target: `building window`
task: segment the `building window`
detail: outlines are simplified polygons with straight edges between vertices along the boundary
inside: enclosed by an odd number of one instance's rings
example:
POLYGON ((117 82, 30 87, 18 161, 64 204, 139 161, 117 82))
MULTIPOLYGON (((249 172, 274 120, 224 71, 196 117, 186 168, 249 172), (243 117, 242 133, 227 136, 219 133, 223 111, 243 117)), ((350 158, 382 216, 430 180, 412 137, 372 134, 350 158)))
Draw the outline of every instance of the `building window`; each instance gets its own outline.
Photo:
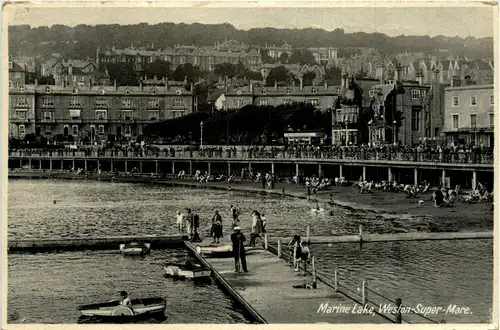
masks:
POLYGON ((489 116, 489 123, 490 127, 494 127, 494 119, 495 121, 494 113, 490 113, 489 116))
MULTIPOLYGON (((78 89, 74 88, 73 90, 73 94, 77 94, 78 93, 78 89)), ((83 81, 83 76, 82 79, 83 81)))
POLYGON ((267 90, 266 89, 262 89, 261 92, 262 95, 266 95, 267 94, 267 90))
POLYGON ((285 98, 284 103, 290 105, 288 104, 292 104, 292 99, 288 99, 290 98, 286 99, 285 98))
POLYGON ((126 125, 124 128, 124 135, 126 136, 130 136, 131 134, 131 127, 130 125, 126 125))
POLYGON ((19 125, 19 135, 23 136, 23 134, 24 136, 26 132, 25 125, 19 125))
POLYGON ((159 111, 157 110, 153 111, 148 111, 149 120, 158 120, 159 118, 159 111))
POLYGON ((149 98, 148 101, 148 108, 151 109, 155 109, 159 108, 159 99, 157 98, 149 98))
POLYGON ((369 97, 374 97, 375 93, 374 94, 374 90, 369 90, 369 97))
POLYGON ((132 98, 123 98, 122 101, 122 107, 125 108, 133 108, 133 102, 132 98))
POLYGON ((15 113, 17 118, 22 119, 27 119, 27 112, 24 108, 23 110, 16 110, 15 113))
POLYGON ((317 88, 313 87, 311 91, 313 95, 314 94, 317 94, 317 88))
POLYGON ((133 116, 133 111, 122 111, 122 119, 125 120, 132 120, 133 116))
POLYGON ((173 98, 173 99, 172 103, 174 108, 183 108, 185 107, 184 100, 185 99, 179 98, 173 98))
POLYGON ((286 94, 291 94, 292 90, 289 88, 286 89, 286 94))
POLYGON ((51 111, 47 111, 43 112, 43 119, 46 120, 51 120, 53 117, 53 112, 51 111))
POLYGON ((458 129, 459 125, 459 115, 452 115, 452 129, 458 129))
POLYGON ((77 97, 71 97, 70 100, 70 108, 79 108, 80 106, 80 99, 77 97))
POLYGON ((420 99, 421 93, 422 92, 418 89, 412 89, 411 91, 411 95, 412 99, 420 99))
POLYGON ((452 106, 454 107, 458 107, 459 105, 459 97, 457 96, 453 96, 452 106))
POLYGON ((494 95, 490 95, 490 105, 494 105, 494 95))
POLYGON ((96 119, 99 120, 106 120, 107 118, 107 111, 105 110, 97 110, 95 111, 96 117, 96 119))
POLYGON ((420 110, 412 110, 412 122, 411 120, 412 131, 419 131, 420 125, 420 110))
POLYGON ((43 98, 42 99, 42 107, 53 107, 54 105, 54 99, 51 97, 45 97, 43 98))
POLYGON ((104 125, 98 125, 98 133, 99 135, 103 135, 105 134, 104 125))
POLYGON ((21 86, 20 88, 20 92, 23 93, 26 91, 25 86, 21 86))
POLYGON ((477 100, 475 95, 474 95, 470 97, 470 105, 472 106, 476 106, 477 104, 477 100))
POLYGON ((309 99, 308 102, 309 103, 314 106, 316 107, 319 106, 319 99, 309 99))
POLYGON ((477 124, 477 114, 470 114, 470 124, 472 128, 475 128, 477 124))
POLYGON ((16 107, 26 107, 27 105, 27 101, 25 97, 23 96, 18 96, 16 100, 16 107))
POLYGON ((10 90, 13 86, 12 87, 13 84, 11 80, 9 80, 9 88, 10 90))
POLYGON ((259 101, 259 105, 262 106, 267 106, 268 104, 268 100, 266 99, 260 99, 259 101))
POLYGON ((72 128, 72 135, 74 136, 78 136, 78 127, 77 125, 73 125, 72 128))
POLYGON ((45 89, 45 92, 50 93, 51 92, 51 88, 47 86, 45 89))
POLYGON ((99 108, 107 108, 107 99, 105 98, 96 98, 96 107, 99 108))

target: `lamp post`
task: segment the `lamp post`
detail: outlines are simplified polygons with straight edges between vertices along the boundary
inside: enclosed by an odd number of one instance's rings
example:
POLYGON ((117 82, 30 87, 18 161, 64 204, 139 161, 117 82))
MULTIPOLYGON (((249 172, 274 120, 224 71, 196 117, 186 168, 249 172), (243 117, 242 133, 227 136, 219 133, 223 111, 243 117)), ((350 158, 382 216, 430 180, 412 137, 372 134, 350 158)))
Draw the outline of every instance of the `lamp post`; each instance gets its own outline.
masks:
POLYGON ((396 120, 394 120, 393 123, 393 143, 396 144, 396 120))
POLYGON ((203 128, 204 124, 202 120, 200 123, 200 131, 201 135, 199 136, 201 136, 200 141, 200 147, 203 148, 203 128))

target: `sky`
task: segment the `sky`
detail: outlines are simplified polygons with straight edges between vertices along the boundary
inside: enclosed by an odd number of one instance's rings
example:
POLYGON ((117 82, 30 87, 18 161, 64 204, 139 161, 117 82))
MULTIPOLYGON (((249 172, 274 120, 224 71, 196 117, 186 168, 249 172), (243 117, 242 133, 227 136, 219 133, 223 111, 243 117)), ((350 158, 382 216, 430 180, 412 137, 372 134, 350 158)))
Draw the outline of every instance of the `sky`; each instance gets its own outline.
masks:
POLYGON ((180 23, 198 23, 211 24, 230 23, 238 29, 247 30, 253 28, 273 27, 278 28, 321 28, 330 31, 341 27, 347 32, 380 32, 391 36, 402 35, 438 35, 468 37, 492 37, 494 33, 494 8, 486 5, 471 7, 417 7, 398 8, 376 7, 357 7, 341 8, 327 4, 317 4, 322 8, 272 7, 265 7, 261 4, 248 8, 227 8, 230 4, 225 3, 226 8, 207 8, 202 5, 187 8, 173 7, 108 7, 50 8, 23 8, 18 5, 11 17, 10 24, 27 24, 33 26, 50 26, 54 24, 62 24, 72 26, 83 24, 91 25, 100 24, 137 24, 142 22, 153 24, 165 22, 180 23))

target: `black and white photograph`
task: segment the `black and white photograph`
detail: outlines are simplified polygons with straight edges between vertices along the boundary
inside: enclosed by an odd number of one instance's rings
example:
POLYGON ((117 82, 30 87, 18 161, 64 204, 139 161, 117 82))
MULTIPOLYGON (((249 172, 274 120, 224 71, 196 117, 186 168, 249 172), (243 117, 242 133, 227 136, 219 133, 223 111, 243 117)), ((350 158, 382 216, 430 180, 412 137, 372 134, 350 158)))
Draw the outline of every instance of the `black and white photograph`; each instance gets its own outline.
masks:
POLYGON ((498 272, 494 196, 495 113, 499 102, 497 69, 498 3, 438 2, 345 2, 105 3, 4 3, 2 63, 3 71, 3 200, 3 330, 28 325, 120 324, 118 327, 159 324, 340 324, 353 326, 415 324, 453 329, 451 325, 472 324, 474 329, 498 328, 498 272))

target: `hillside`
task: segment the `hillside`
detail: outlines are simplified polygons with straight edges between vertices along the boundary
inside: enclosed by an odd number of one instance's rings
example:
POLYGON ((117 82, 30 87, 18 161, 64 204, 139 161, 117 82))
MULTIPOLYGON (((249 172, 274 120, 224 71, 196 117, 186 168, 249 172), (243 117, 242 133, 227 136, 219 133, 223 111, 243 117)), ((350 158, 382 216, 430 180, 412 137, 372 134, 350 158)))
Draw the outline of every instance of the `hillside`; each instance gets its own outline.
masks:
POLYGON ((233 39, 249 44, 262 46, 272 44, 280 45, 286 42, 295 47, 310 47, 333 46, 340 48, 347 47, 369 47, 377 49, 383 54, 391 54, 408 51, 413 52, 434 53, 438 50, 446 50, 455 55, 479 59, 493 56, 493 38, 453 37, 405 36, 390 37, 380 33, 345 33, 342 28, 331 31, 310 28, 304 29, 286 29, 266 28, 239 30, 229 24, 206 25, 202 24, 184 24, 164 23, 152 25, 143 23, 134 25, 98 25, 94 26, 80 25, 73 27, 57 25, 32 28, 27 25, 9 26, 9 45, 12 56, 45 56, 55 53, 74 58, 94 57, 97 47, 104 49, 114 47, 123 48, 133 43, 135 47, 162 48, 178 44, 185 45, 213 45, 217 41, 233 39))

